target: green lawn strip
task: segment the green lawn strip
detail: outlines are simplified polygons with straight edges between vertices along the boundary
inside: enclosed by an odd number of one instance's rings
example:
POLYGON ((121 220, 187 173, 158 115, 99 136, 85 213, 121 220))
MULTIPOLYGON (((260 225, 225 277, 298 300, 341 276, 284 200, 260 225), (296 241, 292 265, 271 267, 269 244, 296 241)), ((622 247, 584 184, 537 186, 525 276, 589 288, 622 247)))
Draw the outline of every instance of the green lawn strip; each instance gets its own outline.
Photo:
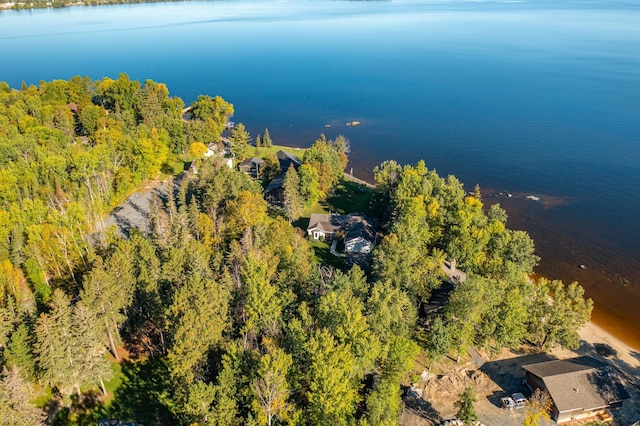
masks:
POLYGON ((301 161, 307 148, 300 148, 290 147, 278 145, 273 145, 269 147, 264 147, 254 148, 251 152, 250 150, 251 156, 255 156, 260 158, 264 158, 272 154, 276 154, 278 151, 282 150, 294 155, 301 159, 301 161))
POLYGON ((368 215, 373 215, 371 204, 373 196, 373 190, 365 187, 354 182, 342 180, 333 189, 325 201, 321 201, 305 209, 300 218, 292 224, 306 232, 311 214, 315 213, 322 214, 328 214, 329 212, 343 214, 358 212, 368 215))
POLYGON ((323 210, 341 214, 346 214, 358 212, 368 216, 372 215, 371 203, 373 196, 373 190, 351 181, 345 180, 341 180, 333 189, 327 198, 323 203, 323 210))
POLYGON ((113 372, 113 376, 110 381, 105 381, 105 387, 107 391, 106 404, 108 405, 110 398, 114 393, 114 392, 122 383, 123 378, 121 364, 114 361, 116 360, 111 360, 111 368, 113 372))

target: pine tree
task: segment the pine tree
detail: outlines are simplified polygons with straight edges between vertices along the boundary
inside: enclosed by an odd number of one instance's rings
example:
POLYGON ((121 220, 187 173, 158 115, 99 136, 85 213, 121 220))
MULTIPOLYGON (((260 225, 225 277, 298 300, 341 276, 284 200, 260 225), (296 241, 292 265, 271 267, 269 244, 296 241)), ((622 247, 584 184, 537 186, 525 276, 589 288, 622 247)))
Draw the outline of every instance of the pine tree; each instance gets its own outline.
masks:
POLYGON ((135 280, 133 276, 133 244, 129 241, 122 241, 106 265, 98 258, 90 274, 85 278, 83 288, 80 294, 81 299, 86 307, 91 310, 98 320, 99 328, 106 344, 108 344, 115 358, 119 360, 116 345, 120 340, 120 334, 119 330, 126 318, 124 311, 132 302, 135 280))
POLYGON ((454 403, 454 406, 458 408, 458 412, 456 413, 456 417, 464 422, 465 425, 470 425, 478 419, 478 417, 473 404, 476 400, 475 390, 472 386, 468 386, 463 393, 459 395, 459 400, 454 403))
POLYGON ((251 141, 251 136, 242 123, 238 123, 232 131, 230 139, 233 154, 238 162, 243 160, 247 157, 249 145, 251 141))
MULTIPOLYGON (((13 330, 16 313, 13 306, 0 306, 0 348, 5 348, 9 340, 9 338, 13 330)), ((8 297, 9 301, 12 299, 8 297)))
POLYGON ((173 303, 168 310, 169 323, 171 334, 172 346, 169 351, 170 370, 175 377, 183 379, 187 383, 193 382, 195 378, 200 378, 199 367, 205 362, 209 350, 222 340, 222 333, 227 325, 227 318, 229 294, 225 288, 212 280, 204 278, 197 274, 190 276, 187 282, 175 294, 173 303))

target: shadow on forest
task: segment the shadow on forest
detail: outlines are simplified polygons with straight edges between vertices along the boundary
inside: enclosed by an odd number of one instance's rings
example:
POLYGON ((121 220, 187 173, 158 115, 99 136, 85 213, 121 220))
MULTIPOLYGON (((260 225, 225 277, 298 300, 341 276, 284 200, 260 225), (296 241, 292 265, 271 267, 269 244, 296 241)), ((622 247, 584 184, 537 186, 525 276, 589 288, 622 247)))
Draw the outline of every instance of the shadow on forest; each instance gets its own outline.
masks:
POLYGON ((147 425, 166 425, 177 424, 177 420, 169 407, 173 390, 167 366, 161 359, 151 358, 146 360, 133 363, 129 361, 123 361, 121 365, 122 382, 112 396, 111 403, 105 406, 101 402, 96 410, 79 411, 74 405, 74 411, 78 418, 78 424, 95 424, 101 420, 117 420, 137 423, 147 425))

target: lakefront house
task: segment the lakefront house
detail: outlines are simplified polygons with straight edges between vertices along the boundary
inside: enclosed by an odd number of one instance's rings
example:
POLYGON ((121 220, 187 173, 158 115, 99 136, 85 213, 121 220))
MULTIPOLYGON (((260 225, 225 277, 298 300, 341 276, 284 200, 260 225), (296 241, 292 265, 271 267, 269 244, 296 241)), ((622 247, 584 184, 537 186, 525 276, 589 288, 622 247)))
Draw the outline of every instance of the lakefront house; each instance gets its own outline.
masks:
POLYGON ((357 213, 352 213, 348 215, 342 215, 330 213, 326 214, 312 213, 310 219, 309 225, 307 228, 307 234, 311 240, 332 240, 338 238, 344 239, 345 248, 345 252, 350 253, 358 253, 365 254, 371 252, 376 242, 376 230, 377 224, 375 219, 369 218, 357 213))

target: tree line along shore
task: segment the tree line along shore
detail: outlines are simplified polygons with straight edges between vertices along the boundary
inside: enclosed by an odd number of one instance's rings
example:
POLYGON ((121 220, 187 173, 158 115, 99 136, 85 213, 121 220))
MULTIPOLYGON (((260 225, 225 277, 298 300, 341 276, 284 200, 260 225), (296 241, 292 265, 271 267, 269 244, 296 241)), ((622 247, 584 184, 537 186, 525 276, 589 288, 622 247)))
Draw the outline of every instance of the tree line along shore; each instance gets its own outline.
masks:
MULTIPOLYGON (((147 3, 152 3, 159 2, 159 0, 52 0, 48 1, 38 0, 22 0, 24 1, 6 2, 0 3, 0 11, 5 9, 18 10, 40 9, 49 8, 60 8, 76 6, 92 6, 109 5, 124 4, 147 3)), ((171 1, 184 1, 182 0, 168 0, 171 1)))
POLYGON ((538 260, 528 233, 507 229, 507 215, 497 204, 484 209, 480 187, 468 194, 455 176, 441 177, 421 160, 412 166, 386 161, 374 169, 375 189, 345 183, 343 174, 349 149, 346 138, 327 139, 322 135, 305 150, 299 165, 282 170, 268 146, 274 144, 267 130, 255 140, 241 123, 225 133, 234 106, 220 97, 202 95, 193 103, 188 120, 183 116, 184 102, 161 83, 136 81, 124 74, 95 81, 80 76, 14 88, 0 82, 0 414, 20 424, 82 424, 111 419, 147 424, 347 424, 376 425, 397 423, 402 407, 402 390, 419 371, 414 361, 464 357, 472 346, 494 353, 526 345, 540 351, 559 346, 575 349, 579 344, 578 329, 589 320, 592 304, 577 283, 528 279, 538 260), (308 241, 304 219, 320 208, 350 214, 357 207, 379 223, 374 251, 352 266, 328 257, 326 243, 308 241), (103 226, 103 219, 148 181, 172 175, 182 176, 166 196, 152 198, 148 213, 148 232, 131 231, 126 238, 103 226), (465 273, 466 281, 455 281, 445 301, 436 309, 429 308, 433 292, 446 281, 445 263, 465 273), (282 203, 267 203, 263 191, 269 181, 284 171, 282 203), (243 160, 260 155, 265 168, 252 176, 233 167, 243 160), (197 173, 182 174, 189 163, 197 173))

